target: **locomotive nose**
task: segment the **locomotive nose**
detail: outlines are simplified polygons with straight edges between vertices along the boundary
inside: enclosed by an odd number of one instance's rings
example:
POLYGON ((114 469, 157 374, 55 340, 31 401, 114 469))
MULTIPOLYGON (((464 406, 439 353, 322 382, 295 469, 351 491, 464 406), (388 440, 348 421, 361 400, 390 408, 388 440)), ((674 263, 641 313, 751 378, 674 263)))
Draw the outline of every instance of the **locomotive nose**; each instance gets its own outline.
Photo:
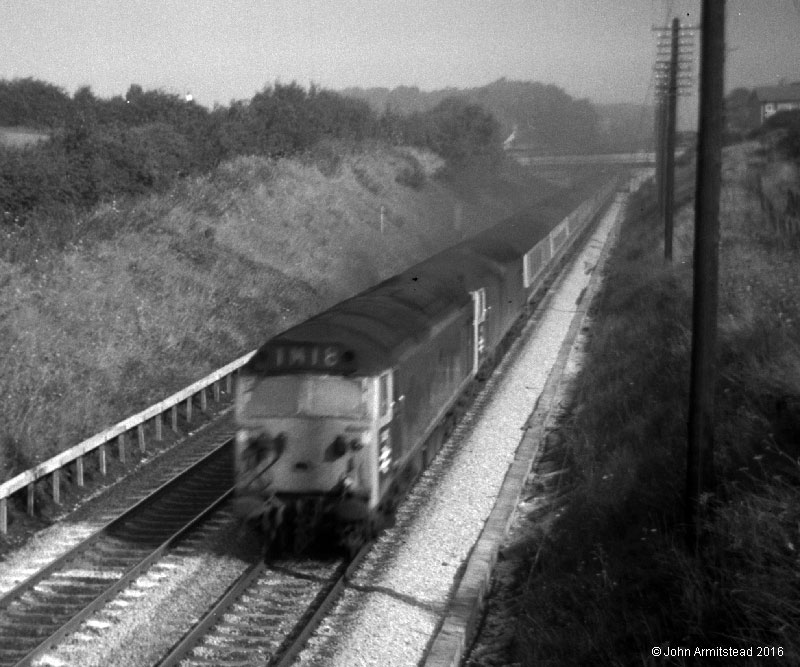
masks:
POLYGON ((257 478, 249 483, 253 489, 256 482, 278 494, 315 493, 334 493, 350 480, 349 486, 360 489, 365 483, 354 470, 360 469, 360 462, 366 455, 364 446, 367 428, 364 423, 345 419, 317 418, 305 416, 270 420, 264 420, 259 427, 258 432, 254 429, 241 435, 243 441, 240 450, 240 478, 257 478), (254 456, 254 446, 259 452, 269 450, 270 455, 254 456))
POLYGON ((345 436, 345 425, 338 420, 298 419, 288 431, 286 447, 284 454, 277 467, 288 473, 288 479, 284 480, 288 490, 296 492, 304 491, 325 492, 333 489, 352 465, 351 459, 355 451, 351 446, 352 437, 345 436))

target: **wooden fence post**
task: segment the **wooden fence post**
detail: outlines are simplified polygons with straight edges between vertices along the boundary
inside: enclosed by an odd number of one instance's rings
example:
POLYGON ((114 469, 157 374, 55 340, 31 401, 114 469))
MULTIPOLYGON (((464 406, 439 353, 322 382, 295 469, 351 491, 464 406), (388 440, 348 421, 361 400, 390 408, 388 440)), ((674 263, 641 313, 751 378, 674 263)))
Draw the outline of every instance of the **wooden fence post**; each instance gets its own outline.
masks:
POLYGON ((60 468, 52 472, 52 489, 53 501, 56 505, 60 504, 60 468))
POLYGON ((98 448, 99 456, 99 463, 101 474, 106 477, 107 471, 107 447, 105 443, 98 448))
POLYGON ((27 485, 27 512, 29 516, 33 517, 35 512, 35 492, 34 483, 32 482, 27 485))

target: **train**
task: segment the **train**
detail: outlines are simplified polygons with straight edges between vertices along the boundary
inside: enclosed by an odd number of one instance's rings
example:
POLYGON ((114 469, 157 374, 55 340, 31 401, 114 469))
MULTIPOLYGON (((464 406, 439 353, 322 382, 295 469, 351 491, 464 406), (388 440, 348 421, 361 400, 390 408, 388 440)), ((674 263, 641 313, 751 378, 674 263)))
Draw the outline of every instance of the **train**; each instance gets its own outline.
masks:
POLYGON ((315 544, 337 545, 352 554, 393 519, 394 511, 410 485, 432 460, 480 385, 517 334, 548 281, 569 250, 613 197, 619 181, 615 177, 551 230, 541 223, 514 219, 498 224, 276 335, 259 347, 237 375, 235 401, 235 488, 237 512, 243 521, 257 526, 263 533, 266 552, 299 554, 315 544))

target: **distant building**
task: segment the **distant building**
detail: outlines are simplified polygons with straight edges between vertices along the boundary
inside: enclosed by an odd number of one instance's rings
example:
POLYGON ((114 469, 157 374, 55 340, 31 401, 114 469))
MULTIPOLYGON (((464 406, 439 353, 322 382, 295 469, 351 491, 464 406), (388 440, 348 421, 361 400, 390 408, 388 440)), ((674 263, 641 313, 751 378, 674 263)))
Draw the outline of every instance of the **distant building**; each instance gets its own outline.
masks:
POLYGON ((762 87, 756 88, 756 94, 760 108, 760 119, 762 124, 768 118, 778 112, 787 110, 800 109, 800 83, 794 83, 789 85, 785 85, 762 87))

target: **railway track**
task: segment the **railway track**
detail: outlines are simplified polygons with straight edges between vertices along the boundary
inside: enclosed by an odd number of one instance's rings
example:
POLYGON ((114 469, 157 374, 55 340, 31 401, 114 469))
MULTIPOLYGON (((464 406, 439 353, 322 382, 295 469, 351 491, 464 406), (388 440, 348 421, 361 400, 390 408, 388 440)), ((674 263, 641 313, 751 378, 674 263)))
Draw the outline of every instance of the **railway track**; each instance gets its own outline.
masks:
POLYGON ((365 545, 351 561, 340 558, 332 560, 296 559, 274 562, 268 565, 263 562, 255 563, 239 577, 159 663, 159 667, 171 667, 179 664, 188 666, 235 665, 257 664, 283 667, 292 661, 340 594, 350 573, 358 566, 368 552, 371 545, 365 545))
POLYGON ((171 479, 123 514, 0 597, 0 635, 4 639, 0 650, 0 665, 27 665, 73 630, 166 553, 223 507, 233 492, 233 474, 232 439, 227 439, 196 463, 171 479))

